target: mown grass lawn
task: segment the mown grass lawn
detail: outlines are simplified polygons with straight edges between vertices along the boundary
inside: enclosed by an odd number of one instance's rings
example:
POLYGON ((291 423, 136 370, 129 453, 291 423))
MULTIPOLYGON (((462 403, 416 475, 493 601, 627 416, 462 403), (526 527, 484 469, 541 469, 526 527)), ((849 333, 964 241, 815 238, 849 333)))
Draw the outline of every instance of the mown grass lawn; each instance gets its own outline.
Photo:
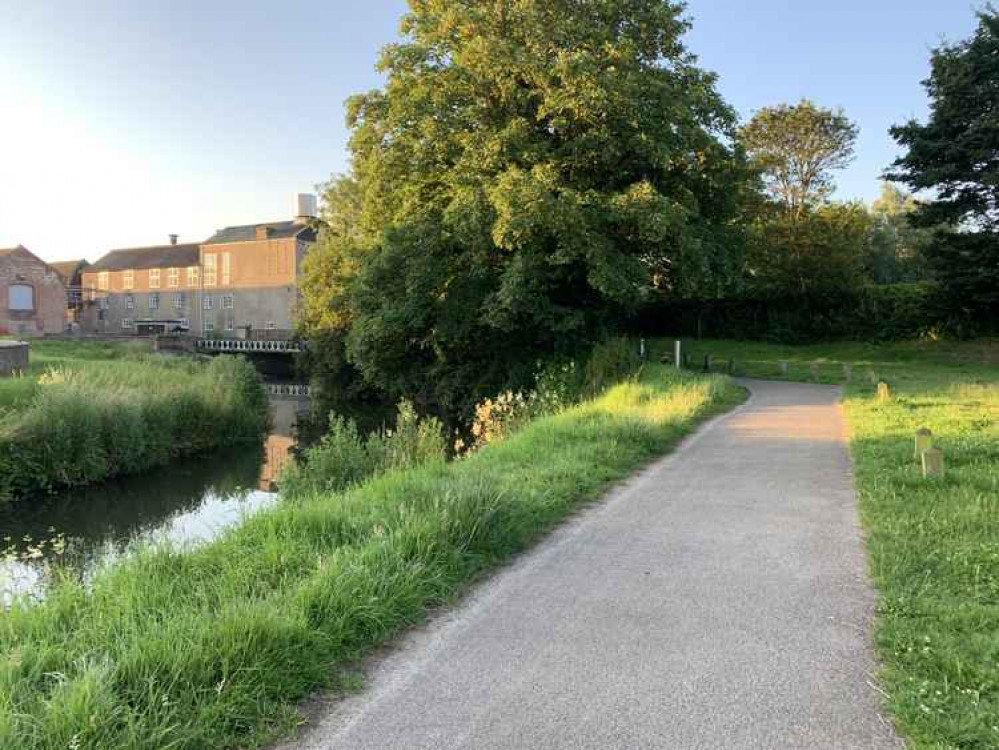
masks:
POLYGON ((259 514, 213 543, 190 551, 148 550, 97 576, 90 591, 68 579, 54 587, 42 604, 16 603, 0 620, 0 748, 218 748, 263 743, 296 722, 295 702, 317 689, 335 684, 337 668, 425 615, 428 608, 451 600, 474 577, 532 543, 581 504, 598 497, 610 484, 667 450, 705 418, 742 401, 745 392, 725 378, 681 375, 661 366, 651 366, 638 381, 619 384, 599 398, 533 422, 503 441, 490 444, 465 459, 392 472, 341 492, 311 494, 259 514))
POLYGON ((779 361, 789 362, 789 379, 812 380, 811 365, 817 362, 821 382, 845 382, 844 364, 853 365, 853 382, 845 385, 845 405, 872 576, 880 592, 875 641, 883 667, 879 678, 902 734, 918 748, 999 748, 999 342, 911 342, 879 345, 848 343, 798 347, 724 341, 684 342, 694 362, 702 364, 706 352, 719 359, 735 359, 736 370, 755 377, 780 378, 779 361), (931 429, 946 458, 947 472, 943 479, 924 480, 914 452, 914 434, 922 426, 931 429), (889 383, 894 397, 888 402, 877 402, 868 371, 889 383))

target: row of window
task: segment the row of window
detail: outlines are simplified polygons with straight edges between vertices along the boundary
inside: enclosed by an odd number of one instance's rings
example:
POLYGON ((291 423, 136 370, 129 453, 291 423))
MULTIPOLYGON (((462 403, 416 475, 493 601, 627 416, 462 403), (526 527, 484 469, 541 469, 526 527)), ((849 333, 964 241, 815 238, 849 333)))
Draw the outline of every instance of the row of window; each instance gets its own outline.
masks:
MULTIPOLYGON (((221 266, 221 286, 229 286, 231 282, 231 253, 206 253, 203 258, 205 287, 215 287, 219 285, 219 270, 221 266)), ((150 289, 160 289, 162 280, 162 269, 154 268, 148 270, 148 285, 150 289)), ((191 287, 199 287, 200 267, 186 267, 186 286, 191 287)), ((167 273, 167 284, 169 288, 176 288, 180 286, 181 268, 168 268, 167 273)), ((135 286, 135 270, 128 269, 122 272, 122 284, 124 290, 133 290, 135 286)), ((101 270, 98 274, 98 290, 107 292, 110 288, 110 272, 101 270)))
MULTIPOLYGON (((234 296, 229 294, 218 297, 218 304, 221 309, 234 309, 234 296)), ((187 293, 176 293, 174 297, 174 309, 184 309, 187 305, 187 293)), ((151 293, 148 298, 148 306, 150 310, 160 309, 160 295, 156 293, 151 293)), ((203 309, 208 310, 215 309, 217 299, 207 294, 202 300, 203 309)), ((129 294, 124 296, 124 305, 127 310, 135 309, 136 305, 134 296, 129 294)), ((110 297, 101 297, 98 301, 100 309, 110 309, 110 297)))
MULTIPOLYGON (((121 328, 128 330, 134 328, 134 320, 130 318, 123 318, 121 321, 121 328)), ((204 332, 214 332, 214 321, 206 320, 202 322, 204 332)), ((225 322, 225 331, 235 331, 235 320, 229 317, 225 322)), ((179 325, 183 328, 190 328, 190 321, 187 319, 179 319, 179 325)), ((265 329, 272 330, 276 329, 276 324, 272 321, 265 322, 265 329)))

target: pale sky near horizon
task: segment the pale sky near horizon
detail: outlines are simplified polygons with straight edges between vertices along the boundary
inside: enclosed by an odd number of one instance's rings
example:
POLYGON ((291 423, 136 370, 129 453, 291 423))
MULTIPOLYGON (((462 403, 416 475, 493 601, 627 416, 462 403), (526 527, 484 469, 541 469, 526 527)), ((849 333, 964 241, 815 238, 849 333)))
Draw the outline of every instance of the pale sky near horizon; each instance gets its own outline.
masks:
MULTIPOLYGON (((222 226, 291 218, 293 193, 310 191, 347 164, 343 100, 380 84, 374 65, 381 46, 396 39, 405 0, 317 3, 297 0, 0 0, 0 248, 21 243, 48 261, 84 257, 92 262, 112 248, 166 243, 168 233, 178 233, 183 241, 200 241, 222 226)), ((898 152, 887 131, 890 125, 927 114, 926 95, 920 83, 928 74, 930 49, 944 39, 966 39, 975 28, 974 3, 962 0, 688 0, 693 27, 686 41, 703 66, 718 73, 721 93, 747 119, 759 107, 809 97, 822 106, 841 107, 862 128, 856 162, 838 178, 839 198, 873 199, 879 191, 879 176, 898 152)))

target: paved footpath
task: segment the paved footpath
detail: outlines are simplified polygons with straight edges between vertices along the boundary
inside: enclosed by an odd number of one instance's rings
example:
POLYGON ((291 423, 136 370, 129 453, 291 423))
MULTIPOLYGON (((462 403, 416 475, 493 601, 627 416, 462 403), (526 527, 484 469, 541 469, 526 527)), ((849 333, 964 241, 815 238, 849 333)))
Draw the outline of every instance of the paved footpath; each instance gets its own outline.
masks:
POLYGON ((754 396, 744 407, 708 425, 673 454, 644 471, 474 592, 457 608, 409 636, 373 668, 365 691, 332 705, 294 747, 342 749, 519 748, 810 748, 877 750, 901 746, 880 711, 880 697, 873 686, 870 622, 874 598, 866 574, 837 389, 823 386, 746 381, 754 396))

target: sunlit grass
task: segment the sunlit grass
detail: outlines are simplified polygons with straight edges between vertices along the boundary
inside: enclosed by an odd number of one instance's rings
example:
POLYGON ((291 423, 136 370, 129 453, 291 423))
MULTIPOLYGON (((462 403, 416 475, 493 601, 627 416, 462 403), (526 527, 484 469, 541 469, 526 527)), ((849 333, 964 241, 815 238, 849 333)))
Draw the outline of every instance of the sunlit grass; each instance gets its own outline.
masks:
POLYGON ((734 360, 747 375, 780 378, 779 361, 789 362, 790 379, 811 380, 810 364, 819 362, 821 381, 845 382, 843 363, 853 365, 854 381, 845 387, 845 404, 872 577, 880 592, 875 640, 883 667, 879 678, 902 733, 918 748, 999 748, 999 342, 910 342, 884 345, 832 344, 809 347, 787 347, 724 341, 689 342, 688 349, 701 364, 705 353, 734 360), (946 458, 946 476, 926 481, 913 449, 916 430, 929 427, 946 458), (866 376, 868 369, 891 385, 892 399, 886 403, 875 400, 875 387, 866 376))
POLYGON ((701 420, 742 400, 743 392, 723 378, 682 375, 654 365, 638 381, 614 387, 604 396, 529 424, 504 441, 489 444, 464 459, 390 472, 343 492, 306 494, 252 518, 214 543, 191 551, 147 550, 98 576, 90 593, 70 580, 56 586, 41 604, 16 603, 0 620, 0 748, 211 748, 262 743, 296 722, 294 703, 316 689, 338 685, 339 668, 423 617, 428 608, 450 601, 476 576, 531 544, 577 507, 600 496, 610 484, 669 449, 701 420))

